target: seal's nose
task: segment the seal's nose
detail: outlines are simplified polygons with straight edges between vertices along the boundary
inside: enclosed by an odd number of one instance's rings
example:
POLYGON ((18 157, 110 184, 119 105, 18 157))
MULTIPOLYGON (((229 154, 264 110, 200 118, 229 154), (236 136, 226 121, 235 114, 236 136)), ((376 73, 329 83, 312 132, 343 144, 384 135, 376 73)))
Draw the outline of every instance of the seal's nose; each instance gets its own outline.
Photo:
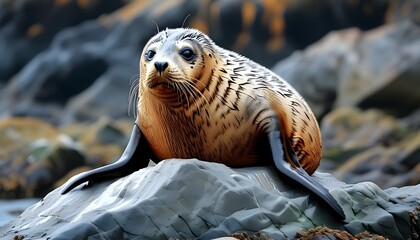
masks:
POLYGON ((166 62, 155 62, 154 64, 157 71, 158 71, 161 75, 163 71, 168 67, 168 63, 166 62))

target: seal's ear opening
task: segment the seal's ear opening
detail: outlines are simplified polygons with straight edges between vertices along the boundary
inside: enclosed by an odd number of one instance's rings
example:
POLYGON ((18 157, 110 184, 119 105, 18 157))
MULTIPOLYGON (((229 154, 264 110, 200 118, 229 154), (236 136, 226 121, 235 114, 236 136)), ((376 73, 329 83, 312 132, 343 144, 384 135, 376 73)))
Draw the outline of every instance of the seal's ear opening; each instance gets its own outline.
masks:
POLYGON ((152 153, 148 144, 145 138, 143 137, 141 132, 137 124, 135 123, 132 131, 130 139, 126 148, 120 158, 115 162, 111 164, 102 167, 78 174, 79 175, 74 176, 66 182, 62 189, 61 194, 65 194, 74 188, 81 184, 85 182, 89 182, 89 186, 96 182, 107 180, 114 178, 122 177, 130 174, 142 168, 147 167, 149 160, 152 156, 152 153))

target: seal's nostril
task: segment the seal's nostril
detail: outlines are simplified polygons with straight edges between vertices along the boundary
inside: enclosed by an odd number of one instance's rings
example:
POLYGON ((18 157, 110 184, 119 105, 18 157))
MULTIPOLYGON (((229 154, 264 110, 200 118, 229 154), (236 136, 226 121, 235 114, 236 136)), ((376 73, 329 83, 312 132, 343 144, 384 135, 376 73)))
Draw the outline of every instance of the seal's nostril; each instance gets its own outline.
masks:
POLYGON ((160 73, 161 73, 168 67, 168 63, 166 62, 156 62, 154 63, 156 70, 160 73))

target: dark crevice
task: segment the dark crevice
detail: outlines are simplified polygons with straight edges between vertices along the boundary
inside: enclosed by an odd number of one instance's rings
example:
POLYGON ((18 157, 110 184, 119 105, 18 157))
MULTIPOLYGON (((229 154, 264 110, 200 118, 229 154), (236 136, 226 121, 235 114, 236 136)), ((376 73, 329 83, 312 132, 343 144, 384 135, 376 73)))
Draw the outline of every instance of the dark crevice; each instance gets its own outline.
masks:
POLYGON ((78 94, 92 85, 98 77, 104 73, 108 66, 104 60, 98 59, 84 59, 75 63, 70 68, 66 69, 59 68, 49 76, 46 79, 35 96, 34 100, 41 103, 57 103, 63 105, 73 96, 78 94))

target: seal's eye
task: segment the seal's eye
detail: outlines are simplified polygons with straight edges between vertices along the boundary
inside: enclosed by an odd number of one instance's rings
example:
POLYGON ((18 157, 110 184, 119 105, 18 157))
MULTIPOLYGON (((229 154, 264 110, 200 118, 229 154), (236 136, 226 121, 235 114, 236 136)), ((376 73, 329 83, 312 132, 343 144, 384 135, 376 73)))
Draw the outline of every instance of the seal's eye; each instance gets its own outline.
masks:
POLYGON ((190 61, 193 59, 194 59, 195 55, 192 49, 188 48, 185 48, 181 50, 180 53, 180 54, 185 60, 190 61))
POLYGON ((145 54, 146 60, 151 61, 155 55, 157 53, 155 51, 151 50, 150 50, 145 54))

